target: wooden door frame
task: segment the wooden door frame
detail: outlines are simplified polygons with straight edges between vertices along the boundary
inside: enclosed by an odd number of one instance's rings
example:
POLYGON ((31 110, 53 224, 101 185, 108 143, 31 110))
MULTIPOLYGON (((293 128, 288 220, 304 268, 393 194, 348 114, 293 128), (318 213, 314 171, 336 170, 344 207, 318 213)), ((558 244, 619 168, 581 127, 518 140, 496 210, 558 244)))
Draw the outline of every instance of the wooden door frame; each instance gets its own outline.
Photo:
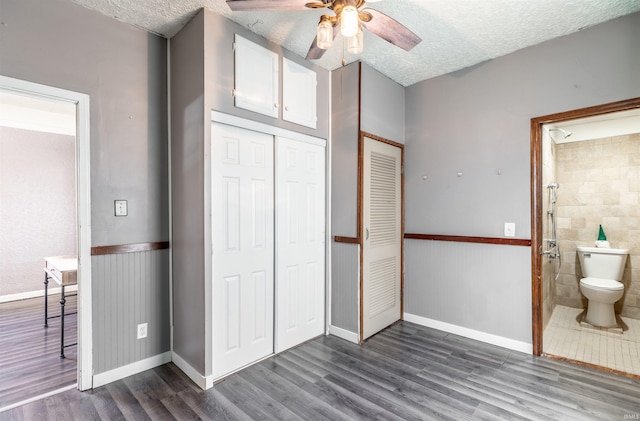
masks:
POLYGON ((364 193, 364 138, 366 137, 396 147, 400 148, 401 154, 401 223, 400 230, 401 245, 400 287, 400 313, 399 318, 402 319, 404 312, 404 229, 405 225, 404 212, 404 145, 382 137, 366 132, 359 130, 358 157, 358 176, 357 189, 358 193, 357 202, 357 237, 360 250, 359 263, 359 331, 358 333, 359 343, 364 343, 363 316, 363 289, 364 276, 363 278, 364 239, 362 231, 362 223, 364 219, 364 209, 363 205, 364 193))
POLYGON ((542 127, 546 124, 554 123, 640 108, 640 97, 619 101, 533 118, 531 120, 531 141, 530 145, 531 159, 531 240, 532 296, 532 336, 533 354, 539 357, 542 353, 543 347, 543 328, 542 257, 541 253, 542 247, 542 164, 542 127))

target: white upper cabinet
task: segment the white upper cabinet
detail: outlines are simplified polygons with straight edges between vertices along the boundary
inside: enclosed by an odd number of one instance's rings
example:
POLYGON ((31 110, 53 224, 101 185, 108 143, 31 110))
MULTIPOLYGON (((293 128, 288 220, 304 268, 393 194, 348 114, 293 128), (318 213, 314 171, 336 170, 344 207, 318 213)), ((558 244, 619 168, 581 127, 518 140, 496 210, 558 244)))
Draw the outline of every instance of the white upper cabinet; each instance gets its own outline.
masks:
POLYGON ((316 72, 283 57, 283 120, 291 122, 315 129, 317 124, 316 107, 316 72))
POLYGON ((279 54, 260 46, 236 34, 235 39, 235 87, 234 91, 235 101, 235 106, 241 108, 277 118, 279 117, 278 100, 279 91, 278 84, 278 71, 279 54))

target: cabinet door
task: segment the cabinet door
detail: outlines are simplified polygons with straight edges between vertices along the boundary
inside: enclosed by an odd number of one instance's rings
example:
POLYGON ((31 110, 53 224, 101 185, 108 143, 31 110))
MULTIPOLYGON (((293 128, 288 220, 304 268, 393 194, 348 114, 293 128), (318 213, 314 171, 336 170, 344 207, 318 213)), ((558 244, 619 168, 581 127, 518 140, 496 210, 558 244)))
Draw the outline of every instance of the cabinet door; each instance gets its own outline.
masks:
POLYGON ((218 378, 273 353, 273 313, 274 275, 273 136, 217 123, 212 124, 212 209, 213 335, 213 376, 218 378))
POLYGON ((325 322, 325 147, 318 145, 278 137, 276 141, 276 201, 277 205, 276 222, 276 352, 280 352, 323 333, 325 322))
POLYGON ((283 101, 284 105, 283 116, 283 120, 288 121, 315 129, 317 124, 316 107, 316 96, 317 84, 315 71, 311 70, 292 61, 285 58, 283 60, 283 101))
POLYGON ((235 106, 262 114, 277 118, 279 114, 278 106, 278 97, 279 93, 278 84, 279 77, 278 72, 278 54, 256 44, 236 34, 235 39, 235 106))

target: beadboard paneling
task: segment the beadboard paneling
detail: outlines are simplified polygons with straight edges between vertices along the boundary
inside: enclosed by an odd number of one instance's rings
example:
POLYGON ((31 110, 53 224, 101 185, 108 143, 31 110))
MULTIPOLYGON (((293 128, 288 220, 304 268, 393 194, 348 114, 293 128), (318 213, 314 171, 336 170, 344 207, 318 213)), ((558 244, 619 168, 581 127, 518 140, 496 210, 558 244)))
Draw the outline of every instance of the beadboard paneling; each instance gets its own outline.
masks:
POLYGON ((358 325, 359 303, 358 299, 359 281, 359 244, 338 243, 334 241, 332 247, 332 254, 331 317, 331 325, 356 333, 358 332, 358 325))
POLYGON ((157 355, 170 350, 169 285, 169 250, 163 250, 92 256, 94 375, 157 355), (136 339, 137 327, 139 323, 148 323, 148 337, 140 340, 136 339))
POLYGON ((405 241, 405 312, 411 314, 486 333, 531 344, 531 309, 530 248, 505 245, 435 241, 409 240, 405 241))

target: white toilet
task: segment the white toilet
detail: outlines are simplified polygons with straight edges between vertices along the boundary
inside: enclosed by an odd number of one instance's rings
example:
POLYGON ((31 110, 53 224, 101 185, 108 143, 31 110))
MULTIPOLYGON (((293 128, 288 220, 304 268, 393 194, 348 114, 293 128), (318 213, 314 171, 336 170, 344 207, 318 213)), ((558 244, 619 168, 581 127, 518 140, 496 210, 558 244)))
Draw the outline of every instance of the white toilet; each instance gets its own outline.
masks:
POLYGON ((585 277, 580 280, 580 289, 582 293, 588 300, 587 314, 584 321, 591 325, 608 328, 618 326, 615 317, 614 305, 623 295, 625 286, 621 282, 628 253, 627 249, 621 249, 586 247, 577 247, 582 273, 585 277))

